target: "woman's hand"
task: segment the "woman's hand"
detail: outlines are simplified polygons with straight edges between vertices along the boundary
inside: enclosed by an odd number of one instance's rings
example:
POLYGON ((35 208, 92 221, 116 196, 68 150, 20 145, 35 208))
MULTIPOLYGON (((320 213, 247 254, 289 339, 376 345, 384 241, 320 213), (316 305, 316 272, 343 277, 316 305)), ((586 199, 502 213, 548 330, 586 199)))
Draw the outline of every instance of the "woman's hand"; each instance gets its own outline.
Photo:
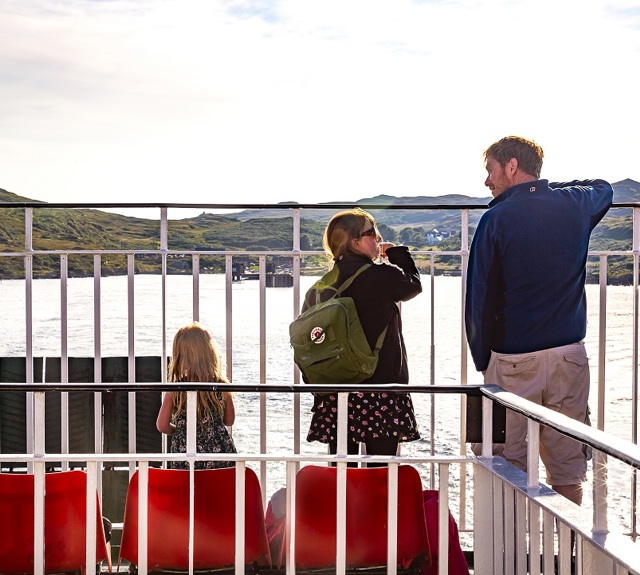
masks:
POLYGON ((380 257, 385 258, 387 257, 386 252, 387 248, 395 247, 395 244, 391 242, 382 242, 378 244, 380 257))

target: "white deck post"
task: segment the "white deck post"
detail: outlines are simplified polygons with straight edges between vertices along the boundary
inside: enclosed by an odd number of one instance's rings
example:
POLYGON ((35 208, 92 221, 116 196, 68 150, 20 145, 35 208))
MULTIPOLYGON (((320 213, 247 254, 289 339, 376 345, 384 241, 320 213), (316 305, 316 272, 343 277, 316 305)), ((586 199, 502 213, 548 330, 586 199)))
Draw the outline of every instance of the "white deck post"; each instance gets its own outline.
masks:
POLYGON ((473 499, 474 509, 474 575, 493 575, 494 571, 493 540, 493 525, 480 527, 481 521, 490 518, 494 518, 493 511, 493 485, 492 474, 482 465, 477 463, 473 466, 474 474, 474 495, 473 499))

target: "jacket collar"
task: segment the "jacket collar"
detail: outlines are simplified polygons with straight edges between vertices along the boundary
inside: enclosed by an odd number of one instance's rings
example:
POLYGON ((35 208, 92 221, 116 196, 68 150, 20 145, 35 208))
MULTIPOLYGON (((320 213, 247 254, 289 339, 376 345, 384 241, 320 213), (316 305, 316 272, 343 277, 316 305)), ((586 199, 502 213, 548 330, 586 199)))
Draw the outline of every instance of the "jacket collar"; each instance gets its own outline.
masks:
POLYGON ((549 189, 547 179, 540 179, 527 182, 513 186, 504 191, 504 192, 489 202, 488 206, 492 207, 503 201, 508 199, 513 196, 520 195, 525 193, 545 191, 549 189))
POLYGON ((361 264, 366 263, 372 263, 372 260, 367 256, 363 254, 349 253, 336 261, 336 264, 348 264, 357 263, 361 264))

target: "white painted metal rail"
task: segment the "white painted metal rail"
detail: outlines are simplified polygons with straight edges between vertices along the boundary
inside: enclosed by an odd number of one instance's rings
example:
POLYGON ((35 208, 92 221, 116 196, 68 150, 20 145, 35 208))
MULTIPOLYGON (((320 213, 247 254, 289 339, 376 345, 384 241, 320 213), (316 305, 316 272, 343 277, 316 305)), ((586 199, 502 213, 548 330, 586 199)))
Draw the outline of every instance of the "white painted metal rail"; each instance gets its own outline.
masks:
MULTIPOLYGON (((75 389, 72 384, 64 388, 61 411, 61 453, 45 454, 42 410, 43 392, 27 391, 26 433, 28 454, 0 454, 0 462, 19 461, 27 464, 27 470, 36 476, 36 545, 43 544, 42 524, 38 522, 43 512, 42 499, 38 494, 44 487, 44 470, 47 462, 62 462, 63 468, 74 462, 88 462, 88 490, 102 488, 101 468, 108 462, 129 461, 130 475, 146 461, 159 461, 158 455, 136 454, 135 391, 141 389, 133 378, 135 357, 134 330, 137 305, 135 290, 135 257, 157 254, 162 260, 162 292, 161 297, 162 333, 162 377, 159 385, 166 381, 166 361, 167 257, 182 256, 192 258, 193 320, 200 319, 200 259, 203 255, 224 257, 226 296, 226 354, 227 376, 233 378, 232 264, 234 256, 247 256, 245 251, 169 250, 169 210, 179 213, 181 209, 276 209, 289 211, 293 216, 293 241, 291 250, 250 253, 258 258, 260 283, 259 342, 260 370, 258 383, 263 385, 260 402, 260 450, 246 458, 235 456, 236 461, 254 461, 260 464, 260 480, 264 490, 269 461, 282 461, 282 455, 275 456, 266 453, 266 395, 268 387, 266 383, 266 266, 268 258, 275 256, 292 257, 294 282, 292 317, 296 315, 301 303, 300 290, 301 259, 318 253, 300 250, 300 223, 305 210, 323 208, 330 212, 352 206, 348 204, 321 205, 309 204, 290 206, 277 205, 181 204, 44 204, 28 203, 0 204, 0 209, 18 208, 24 211, 25 233, 24 249, 13 252, 0 252, 0 264, 6 258, 22 258, 24 262, 25 314, 26 384, 34 383, 33 318, 34 298, 33 259, 40 256, 54 256, 60 258, 61 378, 64 385, 68 379, 68 340, 69 328, 67 285, 69 255, 90 254, 94 261, 94 348, 96 389, 100 389, 101 373, 100 369, 102 328, 102 259, 116 253, 127 257, 127 307, 129 380, 129 452, 125 454, 101 454, 103 430, 99 415, 102 391, 94 391, 95 421, 95 454, 68 454, 69 428, 67 390, 75 389), (159 227, 159 250, 33 250, 33 213, 38 209, 119 208, 146 208, 160 211, 159 227)), ((478 507, 474 508, 476 520, 467 516, 471 501, 476 502, 478 497, 478 481, 490 483, 481 470, 476 476, 475 485, 468 483, 465 461, 475 469, 480 465, 491 474, 491 491, 512 489, 514 517, 521 517, 521 506, 533 500, 528 490, 536 489, 537 478, 525 478, 526 495, 520 479, 510 480, 512 471, 497 462, 487 464, 482 460, 468 459, 464 435, 466 424, 465 402, 461 400, 459 456, 451 460, 435 456, 437 432, 433 426, 429 431, 429 451, 424 458, 399 460, 429 465, 428 480, 434 488, 438 476, 449 473, 449 464, 457 468, 460 500, 458 521, 461 530, 482 537, 487 536, 487 530, 477 530, 478 507), (499 476, 499 487, 492 482, 499 476)), ((625 256, 633 259, 633 356, 631 380, 632 424, 629 437, 631 446, 638 444, 638 347, 640 307, 638 303, 638 257, 640 253, 640 206, 618 205, 633 208, 633 239, 631 250, 590 253, 591 259, 598 258, 600 269, 600 301, 598 349, 598 431, 605 428, 607 341, 607 262, 611 256, 625 256)), ((470 233, 469 214, 474 210, 483 210, 484 206, 391 206, 385 209, 447 210, 460 209, 461 248, 457 251, 444 252, 420 251, 415 253, 429 258, 430 279, 433 285, 440 255, 459 257, 461 264, 461 295, 463 300, 470 233)), ((295 393, 292 428, 293 444, 291 452, 284 456, 289 465, 288 474, 289 480, 302 463, 328 461, 300 455, 301 430, 299 393, 295 393)), ((595 519, 591 537, 595 539, 608 528, 601 501, 606 498, 606 478, 602 474, 603 465, 596 465, 594 504, 595 519)), ((436 376, 433 364, 436 355, 435 290, 431 289, 431 323, 427 328, 431 351, 430 385, 435 386, 436 376)), ((630 483, 631 532, 625 542, 637 538, 637 467, 633 466, 630 483)), ((513 544, 522 547, 523 538, 537 542, 536 514, 530 517, 529 531, 522 532, 522 525, 513 525, 513 544)), ((468 382, 468 364, 462 316, 460 318, 460 382, 464 387, 468 382)), ((540 536, 543 543, 550 541, 553 525, 543 516, 540 536)), ((561 549, 567 550, 566 529, 574 529, 570 521, 560 529, 561 549)), ((296 386, 301 382, 296 369, 291 375, 283 374, 283 379, 296 386)), ((523 554, 517 554, 516 573, 523 569, 523 554)), ((567 572, 566 553, 561 558, 560 572, 567 572)), ((437 397, 434 393, 431 402, 432 416, 436 413, 437 397)), ((543 557, 544 573, 549 572, 549 554, 543 557)), ((497 549, 504 544, 494 537, 492 546, 497 549)), ((161 460, 168 461, 176 457, 163 453, 161 460)), ((365 209, 380 209, 379 205, 364 206, 365 209)), ((36 561, 36 572, 40 573, 42 565, 36 561)), ((484 570, 481 560, 475 572, 484 570)), ((510 530, 503 525, 499 528, 505 533, 510 530)), ((581 538, 588 537, 583 529, 581 538)), ((622 568, 616 564, 615 572, 622 568)))

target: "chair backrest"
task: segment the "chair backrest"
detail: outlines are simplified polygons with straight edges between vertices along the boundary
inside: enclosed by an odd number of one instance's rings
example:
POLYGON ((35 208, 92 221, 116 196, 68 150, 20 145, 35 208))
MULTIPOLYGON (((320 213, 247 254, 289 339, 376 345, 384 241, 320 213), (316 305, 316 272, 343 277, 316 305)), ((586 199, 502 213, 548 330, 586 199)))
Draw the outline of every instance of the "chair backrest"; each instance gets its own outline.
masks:
MULTIPOLYGON (((148 569, 163 569, 188 570, 189 498, 189 471, 179 470, 149 469, 148 494, 148 569)), ((209 470, 198 470, 194 472, 194 569, 203 569, 229 566, 235 564, 235 467, 209 470)), ((270 557, 264 521, 264 511, 260 487, 257 476, 251 469, 246 469, 245 484, 245 564, 257 562, 270 566, 270 557)), ((137 471, 131 478, 127 495, 120 553, 120 558, 138 565, 138 507, 139 475, 137 471)))
MULTIPOLYGON (((296 568, 321 568, 335 565, 336 556, 337 472, 335 467, 306 466, 299 471, 296 478, 295 550, 296 568)), ((346 560, 348 568, 384 566, 387 562, 387 535, 388 469, 381 468, 347 468, 346 505, 346 560)), ((397 549, 398 565, 407 566, 415 559, 429 557, 429 547, 423 505, 421 480, 416 469, 407 465, 398 468, 398 539, 397 549)))
MULTIPOLYGON (((52 573, 84 570, 86 566, 86 476, 84 471, 69 471, 45 474, 44 526, 45 532, 45 572, 52 573)), ((18 474, 2 473, 0 477, 0 572, 5 573, 32 573, 34 568, 34 476, 30 474, 18 474)), ((99 502, 97 500, 96 527, 96 564, 105 559, 110 560, 105 537, 99 502)))

